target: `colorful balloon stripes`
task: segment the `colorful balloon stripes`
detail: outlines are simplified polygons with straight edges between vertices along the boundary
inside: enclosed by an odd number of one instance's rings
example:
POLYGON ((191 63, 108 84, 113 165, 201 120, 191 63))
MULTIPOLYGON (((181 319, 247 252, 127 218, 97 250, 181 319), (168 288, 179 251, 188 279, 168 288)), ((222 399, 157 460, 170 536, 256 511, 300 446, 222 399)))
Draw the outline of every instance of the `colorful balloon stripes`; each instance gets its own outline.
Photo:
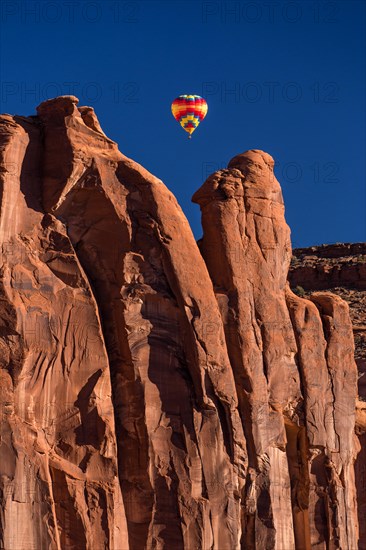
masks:
POLYGON ((189 138, 207 114, 208 108, 207 102, 201 97, 197 95, 181 95, 174 100, 171 106, 172 113, 174 117, 181 125, 184 130, 189 134, 189 138))

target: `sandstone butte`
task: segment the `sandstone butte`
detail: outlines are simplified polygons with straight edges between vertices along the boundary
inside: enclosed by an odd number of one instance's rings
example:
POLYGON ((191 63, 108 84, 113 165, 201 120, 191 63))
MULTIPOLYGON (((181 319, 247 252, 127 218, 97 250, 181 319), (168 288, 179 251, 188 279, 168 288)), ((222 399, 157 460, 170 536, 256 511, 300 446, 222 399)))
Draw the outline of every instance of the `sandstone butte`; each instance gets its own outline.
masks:
POLYGON ((203 237, 197 244, 177 200, 162 182, 119 151, 116 143, 105 136, 91 107, 79 107, 76 97, 64 96, 42 103, 33 117, 3 115, 0 119, 1 282, 0 287, 0 548, 7 550, 238 550, 366 549, 365 530, 359 523, 365 484, 365 462, 354 475, 366 423, 356 422, 357 372, 348 303, 334 293, 322 290, 301 298, 291 291, 287 279, 292 252, 280 186, 274 175, 274 159, 255 149, 234 157, 226 169, 213 173, 192 198, 202 210, 203 237))

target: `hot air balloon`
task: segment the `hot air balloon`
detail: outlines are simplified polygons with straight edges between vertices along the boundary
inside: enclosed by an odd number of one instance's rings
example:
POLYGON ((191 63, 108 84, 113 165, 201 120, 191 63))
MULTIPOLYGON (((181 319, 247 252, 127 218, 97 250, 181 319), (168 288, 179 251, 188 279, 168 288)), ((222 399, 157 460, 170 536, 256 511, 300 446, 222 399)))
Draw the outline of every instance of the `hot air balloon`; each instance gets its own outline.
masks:
POLYGON ((174 117, 180 124, 185 131, 188 132, 190 139, 192 134, 207 114, 208 108, 207 102, 201 97, 197 95, 181 95, 173 101, 171 107, 172 113, 174 117))

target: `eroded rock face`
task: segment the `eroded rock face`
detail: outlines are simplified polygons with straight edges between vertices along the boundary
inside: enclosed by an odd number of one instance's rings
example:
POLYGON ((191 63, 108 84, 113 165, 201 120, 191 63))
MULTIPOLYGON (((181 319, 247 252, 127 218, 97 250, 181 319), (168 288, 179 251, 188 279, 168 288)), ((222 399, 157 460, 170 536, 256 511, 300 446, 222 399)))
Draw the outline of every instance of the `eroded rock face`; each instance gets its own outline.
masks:
POLYGON ((366 298, 364 269, 366 260, 366 243, 339 244, 325 245, 294 250, 288 278, 291 285, 296 292, 306 295, 319 288, 326 289, 339 296, 348 303, 355 341, 355 357, 358 370, 358 398, 356 402, 356 422, 355 431, 359 441, 360 450, 355 463, 355 475, 359 524, 359 536, 358 549, 366 550, 366 523, 365 519, 366 509, 366 376, 366 327, 365 310, 366 298))
POLYGON ((285 286, 291 255, 289 230, 284 219, 284 209, 280 187, 273 173, 273 159, 262 151, 253 150, 233 158, 227 169, 213 174, 192 198, 201 205, 204 236, 199 246, 207 264, 221 308, 229 354, 236 381, 241 416, 247 441, 250 480, 250 499, 245 509, 244 539, 246 547, 273 548, 356 548, 358 535, 353 466, 357 451, 353 434, 357 372, 353 356, 352 328, 346 303, 330 293, 315 293, 311 302, 297 297, 285 286))
MULTIPOLYGON (((10 235, 7 218, 3 218, 12 257, 4 256, 4 270, 15 270, 4 278, 4 307, 13 322, 3 321, 11 336, 5 335, 3 348, 17 357, 17 378, 11 377, 13 357, 5 357, 2 374, 10 381, 6 403, 20 390, 20 399, 38 403, 41 417, 30 416, 28 402, 19 405, 9 417, 32 434, 56 423, 54 439, 42 441, 41 451, 33 441, 35 436, 26 436, 25 458, 35 464, 32 478, 21 470, 20 479, 53 487, 51 473, 38 467, 38 462, 52 463, 58 485, 66 477, 60 496, 50 496, 48 503, 31 493, 25 507, 29 516, 36 501, 50 519, 40 523, 43 531, 28 535, 29 541, 17 540, 17 547, 38 548, 50 540, 46 536, 57 521, 62 539, 50 538, 52 547, 124 548, 238 548, 241 526, 241 496, 245 480, 247 457, 234 380, 227 353, 222 322, 208 272, 182 211, 164 184, 118 151, 117 145, 104 136, 90 107, 78 109, 76 97, 62 97, 40 105, 37 120, 26 120, 27 132, 16 118, 4 123, 13 133, 14 143, 21 147, 17 135, 21 135, 25 145, 38 151, 34 159, 36 182, 24 181, 24 189, 17 194, 9 182, 9 199, 3 194, 3 205, 9 218, 19 209, 17 202, 37 194, 37 213, 25 206, 26 216, 19 210, 20 223, 10 235), (77 496, 78 481, 87 478, 95 488, 95 501, 81 502, 82 512, 92 515, 87 525, 77 509, 71 518, 58 516, 54 508, 77 496), (46 328, 43 354, 35 342, 25 346, 26 330, 21 325, 23 318, 33 326, 33 316, 41 316, 46 328), (100 476, 113 495, 98 502, 100 476), (79 336, 91 327, 94 347, 79 336), (85 538, 72 542, 78 520, 85 538), (121 488, 120 510, 111 504, 121 488), (121 522, 116 527, 108 525, 109 514, 121 522), (56 402, 55 417, 43 410, 56 402), (14 278, 18 283, 20 298, 14 296, 14 278), (29 378, 38 391, 33 393, 26 383, 29 378), (113 529, 118 529, 120 539, 112 540, 113 529), (98 389, 99 377, 105 381, 102 389, 98 389), (26 256, 20 262, 17 249, 26 256), (82 473, 90 462, 93 469, 82 473)), ((12 427, 4 426, 8 439, 4 465, 5 487, 14 482, 15 454, 11 442, 12 427)), ((16 527, 4 516, 4 544, 7 548, 16 527)), ((8 490, 10 506, 17 499, 8 490)))
POLYGON ((1 245, 1 367, 0 371, 1 433, 0 460, 1 486, 1 515, 0 546, 5 549, 76 548, 95 548, 94 541, 99 541, 100 547, 123 548, 127 535, 124 507, 118 479, 115 428, 108 359, 97 306, 90 286, 63 224, 52 215, 44 213, 41 201, 41 161, 43 152, 38 121, 4 116, 1 120, 1 245))
POLYGON ((1 182, 0 387, 1 414, 0 465, 0 547, 8 550, 71 549, 75 548, 125 550, 185 548, 198 550, 338 548, 356 550, 358 529, 354 484, 356 368, 353 358, 352 329, 346 303, 329 293, 316 293, 307 301, 290 292, 286 281, 291 254, 290 233, 285 221, 281 188, 273 174, 273 158, 258 150, 236 156, 226 169, 211 176, 193 198, 201 206, 204 235, 199 249, 179 205, 164 184, 118 150, 117 144, 105 136, 91 107, 78 107, 77 97, 65 96, 40 104, 37 117, 0 117, 1 182))
POLYGON ((294 544, 291 504, 291 489, 285 449, 286 439, 285 416, 290 425, 302 399, 298 370, 294 360, 296 345, 284 294, 290 251, 289 230, 284 220, 281 190, 277 180, 272 176, 273 160, 269 156, 256 151, 232 159, 228 170, 219 172, 210 177, 192 199, 201 205, 204 236, 200 247, 213 281, 225 325, 228 349, 240 400, 240 411, 246 435, 251 476, 248 492, 245 541, 248 546, 254 540, 264 547, 292 548, 294 544), (253 503, 253 492, 256 496, 253 503))

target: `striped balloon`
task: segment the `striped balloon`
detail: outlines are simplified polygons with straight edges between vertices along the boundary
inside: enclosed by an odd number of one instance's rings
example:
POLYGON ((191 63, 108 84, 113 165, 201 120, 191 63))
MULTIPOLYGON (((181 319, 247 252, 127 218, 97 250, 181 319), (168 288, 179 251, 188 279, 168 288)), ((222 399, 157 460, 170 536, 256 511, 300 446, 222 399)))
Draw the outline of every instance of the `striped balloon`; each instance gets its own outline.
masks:
POLYGON ((189 138, 207 114, 208 108, 207 102, 201 97, 197 95, 181 95, 174 100, 171 106, 172 113, 174 117, 181 125, 184 130, 189 133, 189 138))

